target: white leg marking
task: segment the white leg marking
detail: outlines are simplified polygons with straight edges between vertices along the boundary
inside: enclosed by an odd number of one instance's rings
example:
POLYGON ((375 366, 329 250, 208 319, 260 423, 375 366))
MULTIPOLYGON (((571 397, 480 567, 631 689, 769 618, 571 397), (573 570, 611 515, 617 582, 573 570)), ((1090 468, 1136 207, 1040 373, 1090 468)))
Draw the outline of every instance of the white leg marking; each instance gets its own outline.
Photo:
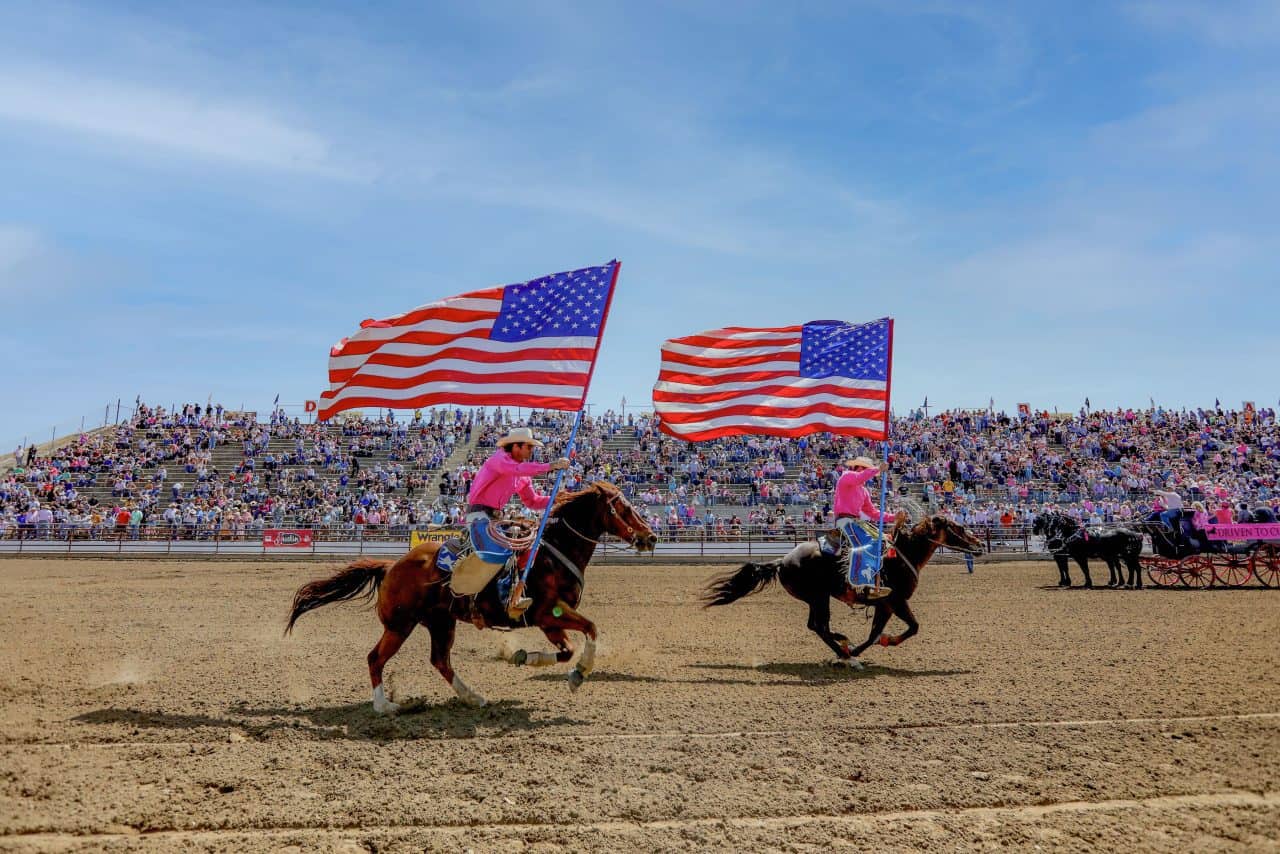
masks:
POLYGON ((388 700, 385 695, 384 686, 380 684, 373 691, 373 704, 374 710, 377 714, 386 715, 391 715, 396 714, 399 710, 399 705, 388 700))
POLYGON ((483 697, 469 688, 456 673, 451 684, 458 698, 468 705, 475 707, 480 707, 485 705, 486 701, 483 697))
POLYGON ((589 675, 592 671, 594 667, 594 660, 596 649, 596 643, 594 639, 586 637, 582 654, 577 664, 576 669, 581 672, 583 676, 589 675))
POLYGON ((527 653, 526 666, 541 667, 552 665, 557 663, 556 653, 545 651, 531 651, 527 653))

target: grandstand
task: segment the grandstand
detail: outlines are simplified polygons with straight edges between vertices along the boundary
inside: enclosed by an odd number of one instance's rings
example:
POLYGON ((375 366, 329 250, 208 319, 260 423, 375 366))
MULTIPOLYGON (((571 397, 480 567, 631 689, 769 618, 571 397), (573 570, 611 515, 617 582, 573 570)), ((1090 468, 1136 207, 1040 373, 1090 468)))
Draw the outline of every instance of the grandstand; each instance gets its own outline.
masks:
MULTIPOLYGON (((128 536, 130 527, 161 526, 182 537, 210 531, 247 538, 269 527, 315 527, 359 531, 396 530, 459 519, 470 480, 515 412, 438 409, 400 417, 351 415, 326 424, 307 424, 278 412, 262 424, 251 414, 189 404, 176 413, 140 404, 135 413, 117 424, 37 448, 18 449, 0 468, 0 537, 128 536)), ((1053 504, 1094 523, 1132 518, 1150 510, 1150 489, 1173 489, 1225 518, 1243 506, 1276 505, 1280 439, 1274 410, 1154 410, 1011 415, 989 412, 914 413, 894 421, 891 448, 892 505, 914 513, 946 512, 967 525, 997 529, 1022 528, 1043 507, 1053 504)), ((879 451, 859 441, 819 434, 799 439, 735 437, 694 445, 661 434, 649 413, 605 414, 583 420, 570 486, 596 479, 616 481, 666 535, 690 526, 727 533, 737 526, 821 525, 829 522, 831 492, 841 459, 879 451)), ((572 417, 564 412, 535 412, 525 418, 547 441, 544 458, 562 455, 572 417)))

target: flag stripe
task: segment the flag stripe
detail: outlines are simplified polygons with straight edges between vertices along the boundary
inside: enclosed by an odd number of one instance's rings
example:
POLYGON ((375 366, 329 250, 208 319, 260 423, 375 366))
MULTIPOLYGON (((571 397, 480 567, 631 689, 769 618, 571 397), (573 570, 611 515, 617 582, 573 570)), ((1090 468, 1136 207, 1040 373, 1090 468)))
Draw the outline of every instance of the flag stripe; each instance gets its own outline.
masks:
POLYGON ((802 326, 793 326, 767 329, 758 329, 735 327, 730 327, 678 338, 670 339, 671 343, 694 345, 731 347, 738 346, 752 346, 751 342, 781 342, 791 340, 798 340, 797 335, 802 330, 802 326))
POLYGON ((434 302, 385 319, 363 321, 359 330, 330 349, 329 390, 322 392, 321 421, 345 409, 373 406, 409 408, 436 404, 524 406, 573 410, 581 408, 598 353, 608 305, 620 266, 616 263, 557 274, 512 285, 476 291, 434 302))
POLYGON ((884 438, 887 432, 889 383, 884 361, 892 332, 891 320, 858 326, 835 321, 815 321, 807 325, 759 329, 731 327, 665 341, 652 399, 663 432, 692 442, 733 435, 762 434, 792 437, 825 431, 869 438, 884 438))
MULTIPOLYGON (((433 373, 444 372, 462 373, 480 376, 523 372, 536 373, 548 370, 555 373, 571 374, 576 377, 587 372, 590 366, 590 360, 514 360, 503 363, 474 362, 462 359, 441 359, 430 362, 428 366, 399 367, 376 364, 366 366, 357 373, 366 378, 389 379, 408 379, 433 373)), ((345 380, 330 385, 341 385, 345 380)), ((352 375, 357 372, 347 372, 352 375)))
MULTIPOLYGON (((730 416, 747 416, 768 419, 794 418, 795 406, 781 406, 766 404, 734 404, 715 407, 716 418, 726 418, 730 416)), ((805 408, 808 413, 823 413, 840 418, 860 420, 877 420, 880 416, 880 409, 850 406, 845 403, 817 402, 808 402, 805 408)), ((663 422, 671 424, 696 424, 707 420, 707 408, 695 406, 676 406, 668 405, 663 408, 663 422)))
MULTIPOLYGON (((504 399, 508 396, 524 394, 561 400, 576 400, 575 386, 531 384, 485 383, 469 381, 438 380, 400 389, 379 389, 366 387, 348 388, 338 391, 328 390, 321 393, 321 398, 325 400, 331 409, 335 404, 359 397, 375 397, 388 401, 399 403, 423 394, 442 394, 456 391, 476 397, 481 396, 504 399), (364 391, 377 391, 377 395, 365 395, 364 391)), ((384 407, 393 404, 383 403, 384 407)))
MULTIPOLYGON (((322 409, 321 420, 350 409, 373 408, 394 408, 411 409, 442 404, 462 406, 481 406, 500 405, 494 402, 499 398, 494 391, 477 392, 472 386, 454 383, 419 389, 417 394, 392 398, 382 394, 365 396, 349 395, 334 403, 330 408, 322 409)), ((576 409, 580 404, 580 397, 568 398, 561 396, 509 392, 500 394, 501 405, 564 410, 576 409)))
POLYGON ((785 368, 787 362, 800 362, 800 347, 796 347, 755 354, 736 356, 732 358, 711 357, 664 351, 663 355, 662 366, 678 370, 690 371, 712 375, 737 368, 751 365, 764 367, 777 365, 785 368))
POLYGON ((481 361, 499 362, 516 353, 526 358, 556 358, 589 359, 594 351, 594 340, 589 337, 551 337, 540 339, 538 347, 529 347, 519 342, 492 341, 486 338, 466 337, 451 343, 432 345, 394 342, 386 344, 371 354, 352 356, 330 356, 330 370, 348 370, 366 364, 381 364, 403 366, 428 363, 431 358, 469 358, 481 361))
MULTIPOLYGON (((371 354, 365 362, 356 361, 349 367, 335 367, 344 357, 332 357, 329 375, 330 382, 345 382, 361 369, 387 376, 397 375, 392 370, 419 370, 431 365, 439 358, 460 359, 474 364, 477 370, 483 370, 482 365, 489 364, 499 365, 507 363, 511 356, 505 353, 494 353, 470 348, 442 347, 429 349, 438 351, 435 355, 413 356, 404 356, 379 352, 371 354)), ((535 348, 519 351, 524 360, 541 360, 547 362, 583 362, 589 365, 593 352, 590 348, 582 349, 535 348)))
MULTIPOLYGON (((540 384, 569 387, 581 389, 585 382, 587 372, 569 373, 534 371, 514 371, 484 374, 461 370, 431 370, 404 377, 384 377, 366 373, 361 375, 359 384, 362 389, 411 389, 416 385, 430 384, 439 381, 462 383, 492 384, 495 379, 503 380, 513 388, 526 384, 540 384)), ((337 384, 328 391, 338 393, 347 384, 337 384)), ((568 394, 567 389, 562 392, 568 394)))
POLYGON ((769 378, 762 380, 735 382, 717 382, 712 385, 674 381, 660 381, 654 385, 653 400, 703 399, 710 401, 752 392, 766 392, 780 396, 802 397, 808 394, 826 391, 845 392, 853 388, 859 389, 858 397, 881 399, 886 391, 885 383, 865 380, 834 383, 825 378, 792 380, 784 383, 780 378, 769 378), (707 391, 711 387, 718 391, 707 391))
POLYGON ((667 424, 665 418, 661 429, 671 435, 691 441, 699 441, 727 436, 760 433, 771 435, 795 437, 816 432, 829 432, 878 438, 883 428, 883 421, 879 418, 838 418, 822 413, 812 413, 805 416, 791 418, 730 416, 722 418, 710 418, 702 421, 667 424))
MULTIPOLYGON (((372 353, 389 343, 434 345, 448 343, 465 337, 487 337, 492 327, 493 318, 464 323, 438 322, 430 328, 414 328, 408 331, 399 331, 392 337, 365 337, 371 330, 362 330, 356 337, 343 341, 331 351, 331 355, 351 356, 372 353)), ((383 333, 387 330, 372 330, 383 333)))

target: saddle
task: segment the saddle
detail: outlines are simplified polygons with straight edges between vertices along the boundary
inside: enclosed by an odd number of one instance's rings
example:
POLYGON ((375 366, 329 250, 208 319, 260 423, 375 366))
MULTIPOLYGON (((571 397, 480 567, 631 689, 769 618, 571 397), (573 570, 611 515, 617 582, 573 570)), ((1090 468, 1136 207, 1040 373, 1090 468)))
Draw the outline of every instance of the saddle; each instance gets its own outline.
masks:
POLYGON ((490 524, 490 530, 484 533, 486 542, 474 544, 470 526, 464 528, 460 537, 450 539, 441 544, 436 557, 436 567, 449 575, 448 585, 456 595, 474 596, 482 592, 509 563, 515 553, 504 545, 504 540, 518 543, 531 537, 532 525, 528 520, 498 520, 490 524))

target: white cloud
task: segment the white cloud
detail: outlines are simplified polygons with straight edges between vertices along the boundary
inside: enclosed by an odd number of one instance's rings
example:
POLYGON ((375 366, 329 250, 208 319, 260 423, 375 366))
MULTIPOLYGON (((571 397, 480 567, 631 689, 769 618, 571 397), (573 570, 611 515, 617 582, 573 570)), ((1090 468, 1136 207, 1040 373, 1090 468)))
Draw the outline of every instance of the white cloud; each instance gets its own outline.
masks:
POLYGON ((270 169, 285 170, 349 178, 359 176, 360 170, 337 159, 328 140, 316 133, 294 125, 270 110, 247 103, 207 98, 191 92, 160 88, 29 66, 25 67, 0 67, 0 121, 36 125, 87 136, 105 138, 194 157, 270 169))

